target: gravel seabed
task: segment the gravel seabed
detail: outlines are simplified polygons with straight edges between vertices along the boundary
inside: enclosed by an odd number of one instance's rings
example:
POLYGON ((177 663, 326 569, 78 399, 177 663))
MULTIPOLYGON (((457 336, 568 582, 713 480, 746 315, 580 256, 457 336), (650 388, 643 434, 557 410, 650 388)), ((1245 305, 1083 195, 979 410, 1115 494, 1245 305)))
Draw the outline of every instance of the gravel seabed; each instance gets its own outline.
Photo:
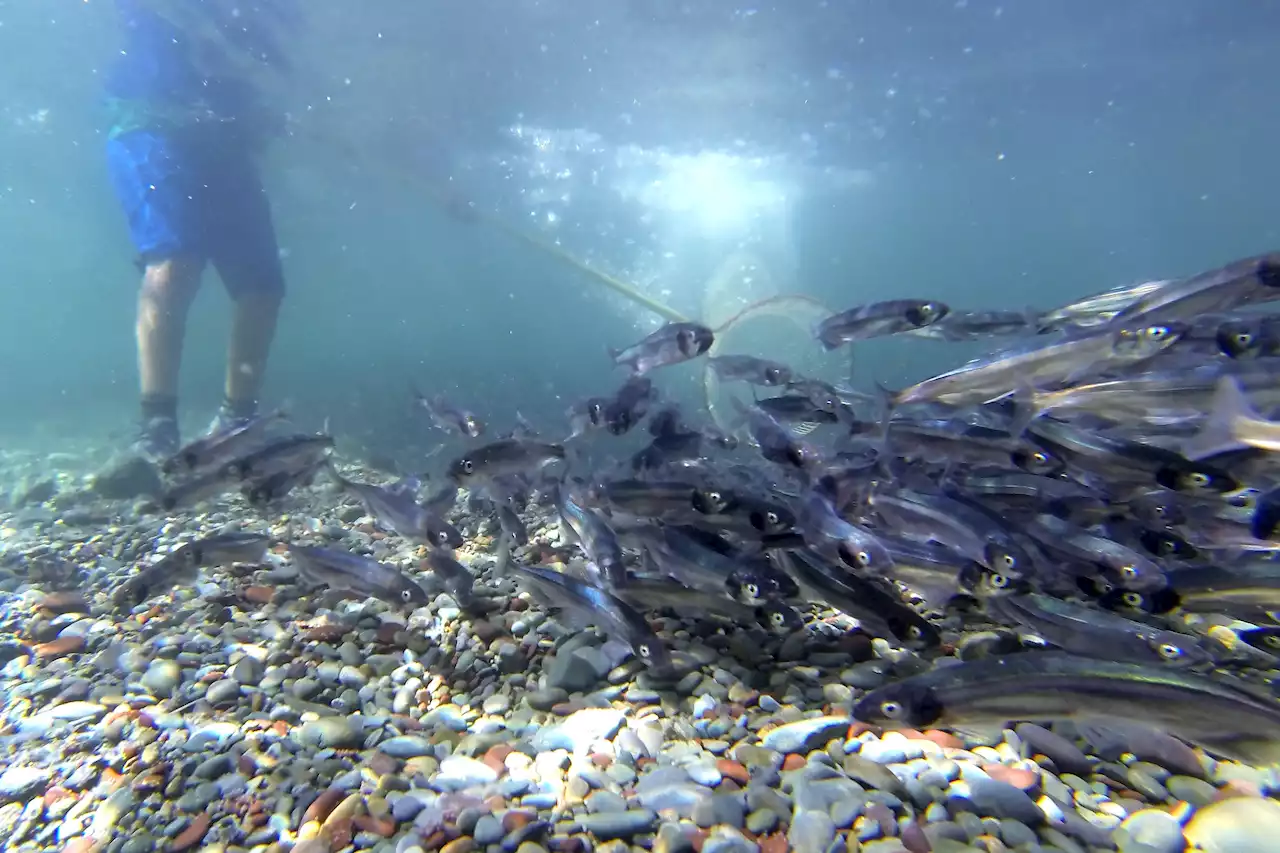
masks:
MULTIPOLYGON (((989 851, 1172 853, 1194 849, 1226 853, 1280 849, 1280 772, 1213 758, 1158 737, 1099 755, 1075 738, 1027 723, 1001 732, 879 732, 851 719, 849 708, 864 691, 934 663, 844 629, 840 615, 814 608, 804 630, 781 636, 757 628, 655 614, 651 622, 670 643, 686 673, 676 683, 659 683, 595 635, 555 622, 507 579, 493 576, 495 527, 487 520, 455 516, 468 541, 456 556, 477 576, 478 606, 466 613, 444 591, 412 614, 376 600, 327 602, 300 589, 282 545, 262 564, 211 569, 193 586, 155 595, 129 613, 113 613, 110 595, 148 556, 200 535, 237 530, 261 531, 285 541, 328 544, 371 554, 430 580, 418 546, 376 531, 363 511, 323 486, 300 490, 265 517, 234 498, 170 517, 140 516, 85 492, 84 457, 28 455, 10 451, 1 458, 0 573, 0 849, 20 851, 299 851, 575 853, 592 849, 715 853, 989 851)), ((559 536, 540 509, 525 515, 532 543, 516 555, 539 557, 559 536)), ((953 645, 972 640, 966 625, 947 634, 953 645)), ((380 474, 355 467, 350 475, 377 482, 380 474)))

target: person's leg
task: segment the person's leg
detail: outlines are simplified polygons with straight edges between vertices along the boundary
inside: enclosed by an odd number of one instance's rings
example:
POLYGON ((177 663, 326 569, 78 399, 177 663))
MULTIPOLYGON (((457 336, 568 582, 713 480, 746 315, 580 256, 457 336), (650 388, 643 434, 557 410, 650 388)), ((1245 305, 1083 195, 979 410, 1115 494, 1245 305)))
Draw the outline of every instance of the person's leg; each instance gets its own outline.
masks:
POLYGON ((109 140, 107 153, 111 180, 128 218, 129 232, 144 271, 137 302, 136 332, 141 406, 141 433, 133 450, 152 460, 176 451, 179 439, 176 412, 177 387, 186 317, 199 285, 204 256, 193 188, 198 184, 191 159, 171 136, 147 131, 135 131, 109 140))
POLYGON ((146 265, 138 297, 136 331, 142 430, 138 448, 145 456, 156 457, 174 452, 178 442, 177 417, 177 391, 187 314, 198 289, 202 265, 197 261, 180 257, 149 261, 146 265))
POLYGON ((214 430, 239 423, 256 414, 285 286, 279 251, 268 199, 250 157, 227 153, 219 168, 220 188, 218 225, 213 240, 213 262, 233 303, 232 324, 229 341, 224 403, 214 424, 214 430))

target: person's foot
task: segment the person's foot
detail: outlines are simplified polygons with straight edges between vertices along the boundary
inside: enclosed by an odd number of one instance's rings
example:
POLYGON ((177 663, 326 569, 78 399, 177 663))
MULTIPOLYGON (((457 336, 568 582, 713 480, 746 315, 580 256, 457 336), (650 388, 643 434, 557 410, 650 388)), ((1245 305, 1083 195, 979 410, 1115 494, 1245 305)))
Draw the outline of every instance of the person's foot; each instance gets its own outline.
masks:
POLYGON ((133 453, 154 465, 170 457, 178 451, 180 444, 180 437, 176 419, 167 417, 155 417, 148 420, 141 425, 140 431, 132 446, 133 453))

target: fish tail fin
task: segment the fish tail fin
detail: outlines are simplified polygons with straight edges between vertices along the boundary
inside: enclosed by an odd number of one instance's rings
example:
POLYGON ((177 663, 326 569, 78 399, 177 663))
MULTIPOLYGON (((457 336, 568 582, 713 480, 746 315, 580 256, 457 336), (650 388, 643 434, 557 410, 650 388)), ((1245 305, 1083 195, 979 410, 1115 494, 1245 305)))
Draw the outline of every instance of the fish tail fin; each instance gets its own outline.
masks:
POLYGON ((1185 442, 1182 449, 1183 456, 1195 461, 1229 450, 1236 449, 1242 446, 1236 435, 1237 423, 1242 420, 1256 420, 1261 418, 1234 377, 1224 376, 1218 382, 1209 415, 1197 434, 1185 442))
POLYGON ((1010 398, 1013 411, 1013 416, 1009 426, 1009 431, 1012 436, 1021 437, 1039 415, 1036 406, 1036 388, 1020 378, 1010 398))

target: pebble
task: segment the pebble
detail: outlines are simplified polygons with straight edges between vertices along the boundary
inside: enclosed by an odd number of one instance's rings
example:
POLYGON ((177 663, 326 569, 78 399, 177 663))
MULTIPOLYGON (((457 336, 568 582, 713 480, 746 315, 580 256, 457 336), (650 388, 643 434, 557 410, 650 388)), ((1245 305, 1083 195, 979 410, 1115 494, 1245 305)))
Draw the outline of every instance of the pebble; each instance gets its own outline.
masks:
POLYGON ((171 696, 181 683, 182 670, 180 666, 176 661, 165 659, 156 659, 147 668, 140 680, 143 687, 157 697, 167 698, 171 696))
POLYGON ((656 813, 649 809, 631 809, 620 812, 603 812, 581 815, 576 818, 576 823, 581 830, 593 834, 598 838, 607 840, 612 839, 627 838, 649 831, 657 824, 658 818, 656 813))
POLYGON ((1183 853, 1185 842, 1182 826, 1173 816, 1166 812, 1153 809, 1144 809, 1127 817, 1113 835, 1115 841, 1121 853, 1183 853))
POLYGON ((1201 779, 1185 776, 1171 776, 1165 783, 1165 787, 1174 798, 1185 801, 1197 807, 1205 806, 1213 802, 1217 797, 1217 789, 1207 782, 1201 779))
POLYGON ((42 793, 52 777, 52 771, 43 768, 18 766, 9 768, 0 773, 0 799, 6 802, 15 801, 26 801, 37 794, 42 793))
POLYGON ((830 815, 824 811, 809 810, 800 812, 794 816, 787 834, 787 841, 796 853, 826 853, 828 847, 835 839, 836 827, 830 815))
POLYGON ((1202 853, 1257 853, 1277 849, 1277 841, 1280 837, 1280 801, 1255 797, 1236 797, 1217 802, 1200 809, 1187 824, 1184 831, 1186 841, 1202 853))
POLYGON ((320 749, 351 748, 363 744, 363 727, 359 718, 339 717, 327 717, 302 724, 298 734, 300 741, 305 745, 320 749))
POLYGON ((390 738, 379 743, 378 747, 380 751, 396 758, 406 759, 423 756, 434 755, 435 747, 428 739, 415 735, 403 735, 390 738))
POLYGON ((485 785, 496 781, 499 773, 488 765, 476 759, 458 755, 452 755, 441 761, 438 772, 431 780, 434 785, 450 790, 457 790, 485 785))
POLYGON ((763 735, 762 742, 765 747, 784 753, 803 753, 822 748, 832 739, 844 736, 852 720, 846 716, 820 716, 781 725, 770 730, 763 735))

